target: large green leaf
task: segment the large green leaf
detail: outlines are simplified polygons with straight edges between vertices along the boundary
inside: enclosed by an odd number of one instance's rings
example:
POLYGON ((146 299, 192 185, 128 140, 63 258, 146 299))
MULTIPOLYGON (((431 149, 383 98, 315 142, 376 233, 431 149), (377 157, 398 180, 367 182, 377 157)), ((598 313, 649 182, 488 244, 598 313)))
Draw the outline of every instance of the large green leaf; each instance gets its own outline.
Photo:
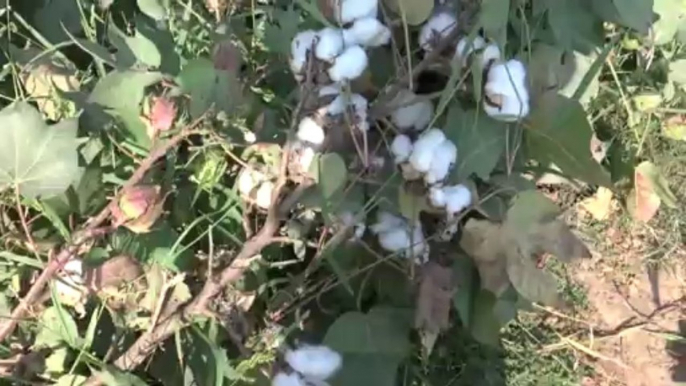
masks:
POLYGON ((22 195, 29 198, 59 194, 66 190, 79 174, 76 135, 78 123, 74 120, 64 120, 57 124, 50 126, 46 125, 38 111, 29 104, 22 102, 17 102, 0 111, 0 188, 1 189, 16 185, 22 195))
POLYGON ((273 22, 267 24, 264 33, 264 43, 271 52, 289 55, 291 41, 298 31, 301 16, 300 11, 293 6, 286 9, 275 8, 273 12, 273 22))
POLYGON ((653 0, 612 0, 619 16, 624 25, 633 28, 642 33, 647 33, 653 21, 653 0))
POLYGON ((324 340, 324 344, 344 355, 343 367, 330 382, 334 386, 357 386, 363 384, 373 384, 377 386, 395 386, 397 368, 400 363, 411 351, 411 346, 408 335, 412 325, 412 310, 377 307, 365 314, 358 312, 349 312, 339 317, 328 330, 324 340))
POLYGON ((55 44, 69 40, 68 33, 76 34, 82 32, 81 17, 79 9, 78 0, 53 0, 49 1, 32 2, 37 5, 42 2, 43 6, 35 9, 33 24, 36 28, 46 39, 55 44))
POLYGON ((52 306, 43 311, 40 317, 40 328, 35 340, 34 345, 41 347, 46 347, 51 348, 63 342, 71 346, 76 346, 79 339, 78 329, 76 323, 70 314, 64 310, 54 306, 52 306))
POLYGON ((682 0, 655 0, 654 5, 654 11, 659 17, 652 27, 653 36, 652 37, 652 42, 657 45, 668 44, 679 30, 686 27, 685 19, 686 17, 686 1, 682 0))
POLYGON ((239 82, 235 74, 229 71, 217 70, 209 59, 199 58, 188 62, 177 77, 177 82, 183 91, 189 95, 190 99, 190 112, 192 117, 196 118, 201 116, 211 108, 230 114, 234 112, 242 103, 241 91, 239 82))
POLYGON ((501 47, 505 45, 507 34, 507 25, 509 17, 510 4, 510 0, 481 0, 480 22, 488 37, 498 42, 501 47))
POLYGON ((671 81, 676 83, 683 88, 686 88, 686 59, 679 59, 673 61, 669 63, 669 68, 668 79, 671 81))
POLYGON ((137 4, 140 10, 145 14, 153 19, 158 20, 163 20, 167 17, 167 13, 166 9, 167 5, 167 0, 137 0, 137 4))
POLYGON ((316 183, 325 200, 329 199, 345 185, 347 180, 347 168, 345 162, 341 156, 335 153, 328 153, 317 157, 310 167, 309 173, 316 183))
POLYGON ((126 68, 130 68, 139 63, 149 67, 159 67, 161 63, 161 53, 152 41, 138 31, 132 36, 128 36, 112 24, 108 30, 109 39, 117 49, 116 59, 119 67, 126 68))
POLYGON ((139 110, 141 102, 145 94, 145 88, 162 80, 164 76, 158 72, 124 71, 114 71, 99 80, 92 92, 88 97, 87 102, 101 106, 109 110, 121 111, 130 110, 139 110))
POLYGON ((588 52, 595 47, 601 46, 604 41, 602 23, 591 11, 585 3, 579 0, 547 0, 548 20, 551 29, 556 40, 562 48, 569 49, 576 49, 584 52, 588 52))
POLYGON ((463 182, 473 174, 484 180, 488 180, 491 173, 500 159, 504 151, 507 133, 506 124, 492 119, 476 110, 464 111, 458 103, 453 103, 450 107, 446 120, 445 131, 447 137, 456 144, 458 151, 457 163, 453 168, 449 178, 449 182, 463 182))
POLYGON ((608 173, 593 159, 590 148, 591 139, 593 132, 584 110, 579 102, 551 92, 542 97, 529 118, 528 130, 524 133, 526 146, 530 156, 545 166, 556 165, 565 175, 579 179, 590 184, 611 187, 611 181, 608 173))

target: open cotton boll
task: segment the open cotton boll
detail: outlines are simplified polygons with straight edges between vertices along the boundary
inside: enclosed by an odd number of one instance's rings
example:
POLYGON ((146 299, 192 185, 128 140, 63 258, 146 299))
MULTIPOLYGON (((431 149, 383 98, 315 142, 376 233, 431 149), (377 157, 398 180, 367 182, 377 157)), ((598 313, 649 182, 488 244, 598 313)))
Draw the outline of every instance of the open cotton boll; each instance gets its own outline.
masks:
POLYGON ((86 292, 84 287, 85 283, 83 276, 83 265, 82 260, 78 258, 74 258, 66 263, 55 281, 55 289, 57 297, 62 304, 76 307, 80 314, 86 299, 86 292))
POLYGON ((467 63, 467 59, 474 51, 482 49, 486 46, 486 41, 482 37, 477 35, 472 40, 468 37, 464 37, 458 41, 456 48, 455 53, 453 58, 460 61, 464 67, 467 63))
POLYGON ((303 380, 299 374, 295 372, 288 374, 283 372, 279 372, 272 380, 272 386, 307 386, 307 383, 303 380))
POLYGON ((341 30, 327 27, 319 31, 317 35, 317 43, 315 47, 315 55, 318 59, 330 62, 342 52, 344 47, 343 34, 341 30))
POLYGON ((298 128, 297 134, 297 138, 304 142, 306 142, 315 145, 320 145, 324 142, 325 138, 325 134, 324 130, 320 124, 316 122, 313 118, 309 117, 304 117, 300 122, 298 128))
POLYGON ((439 186, 434 186, 429 189, 429 198, 430 202, 434 207, 441 208, 445 207, 446 203, 446 196, 443 190, 443 187, 439 186))
POLYGON ((263 182, 267 180, 267 176, 263 173, 254 169, 250 168, 244 168, 239 174, 237 184, 238 191, 245 196, 249 196, 255 188, 263 182))
POLYGON ((454 143, 446 138, 439 146, 435 148, 429 169, 424 177, 426 184, 433 184, 443 180, 446 178, 451 167, 456 162, 457 156, 457 149, 454 143))
POLYGON ((378 0, 337 0, 333 2, 334 16, 339 23, 344 24, 349 23, 362 18, 376 18, 378 11, 378 0))
POLYGON ((484 89, 485 96, 488 100, 484 104, 484 109, 487 114, 495 119, 508 122, 513 122, 527 116, 529 112, 529 96, 526 84, 526 72, 523 63, 517 60, 511 60, 505 63, 496 63, 491 66, 488 73, 488 79, 484 89))
POLYGON ((345 51, 336 58, 333 65, 329 68, 328 73, 332 81, 337 82, 352 80, 359 77, 364 71, 368 64, 368 57, 364 50, 359 46, 355 45, 347 48, 345 51))
POLYGON ((446 211, 451 214, 459 213, 470 205, 471 205, 472 198, 471 191, 465 186, 460 184, 460 185, 451 186, 447 186, 443 188, 446 200, 446 211))
POLYGON ((418 171, 423 173, 428 171, 430 169, 434 154, 435 149, 445 140, 445 135, 440 129, 434 128, 423 133, 414 144, 412 153, 409 160, 410 164, 418 171))
POLYGON ((401 134, 395 137, 391 144, 391 151, 394 156, 394 160, 396 164, 404 163, 409 159, 413 149, 413 145, 410 138, 407 135, 401 134))
POLYGON ((332 376, 342 365, 342 358, 340 354, 333 350, 323 345, 312 346, 306 345, 294 350, 290 350, 286 352, 285 357, 286 362, 295 370, 307 378, 323 381, 332 376))
POLYGON ((405 89, 393 102, 403 106, 391 112, 391 121, 400 129, 412 129, 419 131, 425 129, 430 122, 433 114, 433 105, 430 100, 420 99, 416 103, 408 104, 417 97, 413 92, 405 89))
POLYGON ((369 47, 375 47, 387 44, 389 43, 391 36, 390 30, 375 17, 367 17, 355 21, 351 27, 343 31, 343 39, 346 46, 353 45, 359 45, 369 47))
POLYGON ((307 30, 298 33, 293 39, 291 45, 291 53, 290 62, 291 70, 296 74, 301 73, 307 60, 307 53, 311 48, 314 43, 317 36, 316 32, 312 30, 307 30))
POLYGON ((271 201, 272 193, 275 187, 274 183, 270 181, 266 181, 261 184, 258 188, 255 195, 255 204, 259 207, 263 209, 268 209, 271 205, 271 201))
POLYGON ((405 226, 405 220, 388 212, 382 211, 377 214, 377 222, 373 225, 370 228, 373 233, 378 234, 392 230, 392 229, 405 226))
POLYGON ((327 85, 320 87, 318 93, 319 97, 329 96, 333 95, 337 95, 341 93, 341 85, 339 84, 334 83, 334 84, 327 85))
POLYGON ((311 165, 314 160, 316 153, 314 149, 310 147, 303 148, 299 154, 298 162, 301 171, 305 172, 309 171, 311 165))
POLYGON ((352 239, 357 240, 361 239, 366 229, 366 225, 363 220, 358 222, 357 222, 353 213, 349 211, 342 212, 338 216, 341 222, 344 226, 353 228, 354 231, 352 239))
POLYGON ((457 21, 455 16, 447 12, 440 12, 435 14, 423 25, 419 35, 419 45, 426 51, 431 51, 436 43, 450 35, 457 26, 457 21))
POLYGON ((481 55, 481 60, 484 67, 493 62, 500 60, 502 55, 499 47, 495 44, 491 43, 491 44, 487 45, 483 51, 481 55))

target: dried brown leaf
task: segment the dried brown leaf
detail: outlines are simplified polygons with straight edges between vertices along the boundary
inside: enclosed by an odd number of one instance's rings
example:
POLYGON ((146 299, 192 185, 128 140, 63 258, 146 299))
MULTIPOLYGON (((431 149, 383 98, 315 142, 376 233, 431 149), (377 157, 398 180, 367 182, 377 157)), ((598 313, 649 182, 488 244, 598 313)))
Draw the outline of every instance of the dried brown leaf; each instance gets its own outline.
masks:
POLYGON ((611 190, 601 186, 597 191, 594 196, 588 198, 581 202, 581 207, 595 219, 601 221, 607 220, 612 212, 613 204, 613 194, 611 190))
POLYGON ((85 271, 85 278, 86 284, 91 290, 96 292, 100 291, 104 288, 111 287, 118 288, 121 284, 132 283, 142 277, 143 271, 138 261, 131 257, 125 255, 122 255, 111 258, 98 266, 90 268, 85 271))
POLYGON ((422 267, 421 278, 415 318, 415 324, 416 328, 432 333, 437 334, 449 327, 449 315, 453 293, 455 288, 452 269, 441 265, 436 262, 430 261, 422 267))

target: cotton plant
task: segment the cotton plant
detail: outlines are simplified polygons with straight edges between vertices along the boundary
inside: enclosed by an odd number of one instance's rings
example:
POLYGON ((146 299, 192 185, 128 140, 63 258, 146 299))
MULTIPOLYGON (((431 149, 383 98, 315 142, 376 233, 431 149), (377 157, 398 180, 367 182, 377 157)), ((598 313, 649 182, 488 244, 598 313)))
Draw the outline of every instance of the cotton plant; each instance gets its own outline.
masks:
POLYGON ((524 64, 520 61, 513 59, 503 63, 499 62, 493 63, 490 67, 488 71, 487 81, 484 87, 484 93, 485 97, 484 106, 484 111, 494 119, 506 122, 516 122, 529 115, 530 107, 529 93, 527 88, 526 71, 524 64))
POLYGON ((411 259, 417 264, 422 264, 428 261, 430 248, 424 236, 422 228, 421 222, 417 221, 411 221, 388 212, 383 211, 378 213, 377 222, 369 228, 378 238, 379 244, 384 250, 395 253, 404 258, 411 259))
POLYGON ((322 345, 304 345, 296 349, 288 350, 285 354, 284 359, 292 371, 290 372, 282 371, 277 373, 272 380, 272 386, 306 386, 313 385, 324 386, 329 384, 325 382, 332 377, 342 366, 343 360, 340 354, 326 346, 322 345))

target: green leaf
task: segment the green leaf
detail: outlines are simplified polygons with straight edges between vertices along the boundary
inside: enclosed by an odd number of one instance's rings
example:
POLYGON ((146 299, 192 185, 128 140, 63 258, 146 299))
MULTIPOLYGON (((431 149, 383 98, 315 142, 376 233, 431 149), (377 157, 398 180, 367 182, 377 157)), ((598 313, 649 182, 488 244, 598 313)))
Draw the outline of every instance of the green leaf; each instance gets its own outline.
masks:
POLYGON ((624 25, 634 29, 641 33, 647 33, 653 21, 653 0, 613 0, 614 5, 620 18, 624 25))
POLYGON ((54 347, 63 342, 73 347, 77 346, 78 336, 78 329, 76 323, 69 313, 54 306, 48 308, 41 314, 39 322, 40 328, 35 340, 34 345, 41 347, 54 347))
POLYGON ((397 368, 401 361, 411 352, 411 345, 408 338, 412 323, 412 311, 405 309, 396 309, 383 307, 377 307, 365 314, 358 312, 349 312, 339 317, 329 328, 324 339, 324 344, 344 355, 343 367, 330 382, 334 386, 358 386, 364 384, 372 384, 376 386, 395 386, 397 368))
POLYGON ((462 255, 458 255, 453 264, 454 275, 456 279, 456 284, 458 288, 453 297, 453 305, 464 325, 469 328, 472 324, 472 320, 474 301, 479 290, 478 281, 478 272, 473 262, 469 257, 462 255))
POLYGON ((264 43, 271 52, 288 55, 290 53, 291 41, 298 31, 300 20, 300 12, 292 6, 286 9, 275 8, 273 12, 273 21, 266 25, 264 34, 264 43))
POLYGON ((418 26, 427 20, 432 13, 434 6, 434 2, 430 0, 385 0, 384 2, 392 11, 401 16, 404 14, 405 20, 410 26, 418 26))
POLYGON ((507 133, 506 125, 488 117, 476 110, 463 111, 458 103, 453 103, 450 107, 446 120, 445 131, 446 137, 457 145, 458 152, 457 163, 453 168, 449 178, 449 182, 464 182, 473 174, 484 180, 488 180, 491 173, 500 159, 504 151, 507 133))
POLYGON ((188 62, 181 71, 177 78, 177 82, 181 88, 183 92, 189 94, 190 100, 190 113, 193 118, 197 118, 201 116, 211 108, 230 114, 234 112, 242 103, 241 91, 239 82, 234 73, 215 69, 212 62, 203 58, 199 58, 188 62))
POLYGON ((133 67, 136 63, 140 63, 149 67, 159 67, 161 63, 161 54, 155 44, 144 35, 137 31, 133 36, 128 36, 120 30, 112 23, 108 31, 109 38, 112 43, 117 49, 116 58, 120 68, 127 68, 133 67))
POLYGON ((113 54, 106 48, 96 43, 94 43, 86 39, 76 38, 72 35, 68 35, 71 40, 80 48, 87 53, 91 55, 94 59, 99 60, 113 67, 116 67, 113 54))
POLYGON ((55 386, 80 386, 86 383, 87 377, 80 375, 67 374, 69 375, 63 375, 56 380, 55 386))
POLYGON ((142 15, 137 15, 135 19, 135 23, 137 30, 137 35, 139 34, 151 41, 160 53, 161 57, 161 62, 158 69, 164 74, 177 75, 180 69, 180 59, 179 55, 176 51, 176 44, 169 30, 163 26, 158 26, 156 22, 142 15))
POLYGON ((138 377, 130 373, 126 373, 115 367, 110 365, 105 365, 101 371, 94 372, 94 376, 95 374, 101 382, 108 386, 147 386, 147 383, 138 377))
POLYGON ((482 0, 481 4, 480 23, 484 29, 487 37, 496 41, 500 47, 505 46, 507 35, 507 25, 509 16, 510 4, 510 0, 482 0))
POLYGON ((316 183, 325 200, 329 199, 345 185, 347 181, 347 168, 345 162, 341 156, 335 153, 327 153, 317 157, 310 167, 309 173, 316 183))
POLYGON ((137 4, 140 10, 145 14, 153 19, 158 21, 166 19, 167 15, 166 6, 166 1, 162 0, 137 0, 137 4))
POLYGON ((603 45, 604 39, 602 23, 588 8, 586 3, 579 0, 548 0, 549 4, 548 9, 548 22, 555 38, 562 48, 567 49, 576 49, 583 52, 588 52, 594 48, 603 45))
MULTIPOLYGON (((62 0, 54 1, 41 1, 43 6, 35 10, 33 24, 42 36, 54 44, 69 40, 68 33, 77 34, 82 31, 81 16, 77 0, 62 0)), ((34 6, 40 3, 36 2, 34 6)))
POLYGON ((501 325, 493 310, 498 299, 489 291, 480 290, 474 300, 474 308, 470 331, 473 337, 481 343, 496 347, 499 347, 501 325))
POLYGON ((536 267, 535 263, 530 256, 524 256, 517 254, 509 254, 507 261, 507 268, 508 276, 515 289, 522 295, 528 299, 548 305, 554 306, 558 305, 559 298, 557 294, 557 283, 555 278, 550 274, 536 267))
POLYGON ((669 81, 676 83, 684 89, 686 85, 686 59, 680 59, 669 62, 669 70, 668 77, 669 81))
POLYGON ((76 194, 78 201, 78 210, 81 215, 86 216, 101 207, 106 199, 106 192, 104 189, 102 168, 100 164, 99 158, 95 158, 85 169, 76 188, 76 194))
POLYGON ((64 192, 79 174, 78 164, 76 135, 77 131, 77 120, 64 120, 52 126, 47 126, 38 111, 29 104, 22 102, 17 102, 0 111, 0 135, 2 139, 0 143, 0 189, 16 186, 21 194, 28 198, 44 197, 64 192))
POLYGON ((682 0, 654 0, 654 6, 653 10, 659 17, 652 27, 652 43, 656 45, 661 45, 670 43, 674 37, 681 28, 686 27, 686 23, 683 22, 686 15, 686 3, 682 0))
POLYGON ((560 95, 550 93, 541 99, 529 118, 529 125, 524 133, 526 146, 530 156, 545 165, 554 164, 565 174, 588 183, 607 187, 611 187, 611 181, 608 173, 593 159, 590 148, 591 139, 593 132, 584 110, 579 102, 560 95))
POLYGON ((429 205, 426 199, 426 195, 418 195, 411 192, 404 186, 400 186, 398 192, 398 208, 401 215, 412 222, 419 221, 420 212, 426 209, 429 205))
POLYGON ((120 111, 138 111, 141 102, 145 94, 145 88, 158 82, 163 79, 163 75, 157 72, 149 72, 129 71, 125 70, 123 71, 112 71, 104 77, 99 80, 92 92, 89 96, 87 101, 111 110, 120 111))

